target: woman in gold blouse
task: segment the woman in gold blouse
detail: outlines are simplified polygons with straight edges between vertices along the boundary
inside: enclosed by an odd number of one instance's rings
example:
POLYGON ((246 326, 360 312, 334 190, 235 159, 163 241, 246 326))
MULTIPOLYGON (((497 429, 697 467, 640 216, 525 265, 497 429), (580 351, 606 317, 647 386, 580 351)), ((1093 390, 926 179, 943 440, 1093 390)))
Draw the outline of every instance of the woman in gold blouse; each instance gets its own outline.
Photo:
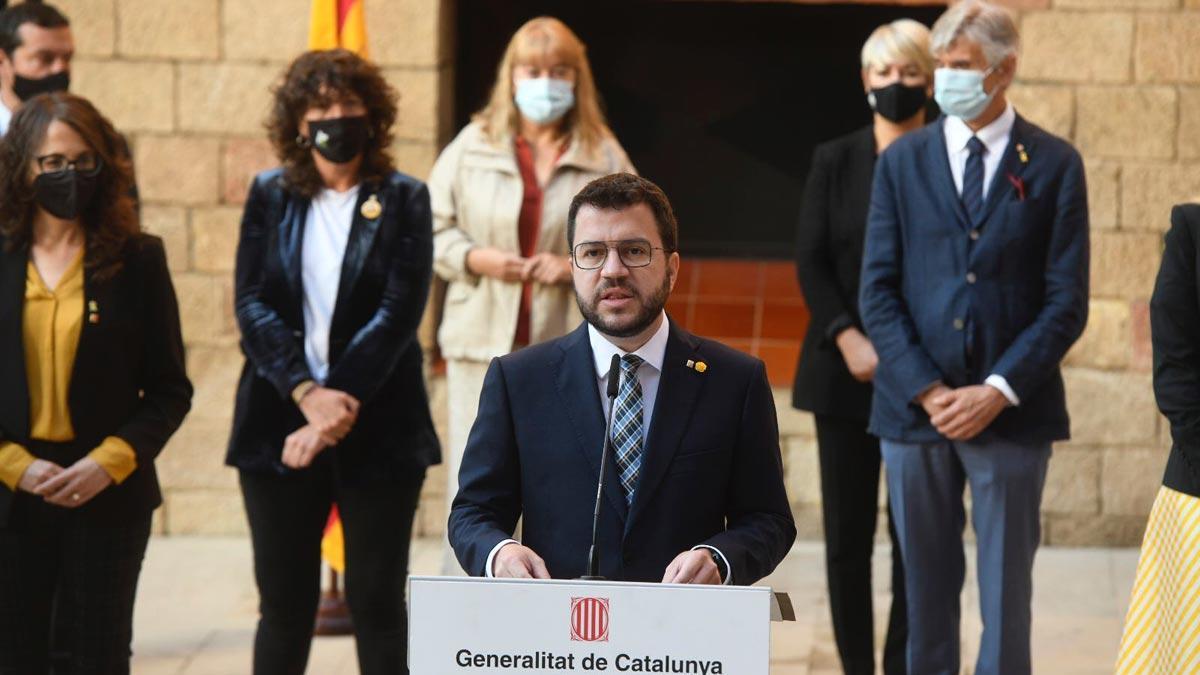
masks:
POLYGON ((0 673, 48 673, 50 648, 69 653, 71 673, 128 673, 134 594, 149 535, 151 514, 161 501, 153 460, 189 410, 192 388, 186 376, 177 305, 160 239, 141 233, 129 190, 132 169, 119 152, 120 140, 110 124, 87 100, 62 93, 38 96, 20 108, 0 146, 0 302, 0 673))

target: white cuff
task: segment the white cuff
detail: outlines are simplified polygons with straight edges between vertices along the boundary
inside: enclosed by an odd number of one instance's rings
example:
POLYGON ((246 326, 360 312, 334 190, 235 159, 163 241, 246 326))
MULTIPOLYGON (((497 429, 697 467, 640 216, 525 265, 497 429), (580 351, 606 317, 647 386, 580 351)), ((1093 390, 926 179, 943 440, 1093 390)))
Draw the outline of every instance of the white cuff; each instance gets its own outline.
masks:
POLYGON ((997 374, 992 374, 985 379, 984 384, 994 387, 1002 393, 1012 406, 1020 406, 1020 400, 1005 378, 997 374))
POLYGON ((505 539, 498 543, 490 552, 486 560, 485 565, 484 576, 488 578, 494 578, 493 565, 495 557, 501 548, 509 544, 519 544, 519 542, 513 539, 505 539))
POLYGON ((724 564, 727 572, 725 578, 722 583, 722 585, 732 585, 732 569, 726 556, 718 549, 709 545, 702 544, 694 547, 690 550, 707 549, 713 551, 718 555, 724 564))

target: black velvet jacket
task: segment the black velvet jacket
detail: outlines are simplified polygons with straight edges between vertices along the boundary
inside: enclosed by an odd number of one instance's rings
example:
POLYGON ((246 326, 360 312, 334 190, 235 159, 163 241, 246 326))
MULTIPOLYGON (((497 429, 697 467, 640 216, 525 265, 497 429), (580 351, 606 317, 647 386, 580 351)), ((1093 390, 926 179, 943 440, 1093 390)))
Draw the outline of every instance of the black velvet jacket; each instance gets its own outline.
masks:
MULTIPOLYGON (((85 311, 94 302, 98 321, 83 321, 67 399, 76 438, 69 446, 58 447, 54 456, 42 457, 64 466, 79 460, 109 435, 125 440, 136 452, 137 469, 120 484, 110 486, 77 510, 85 519, 120 520, 153 510, 162 500, 153 462, 190 409, 192 387, 187 377, 177 302, 160 238, 139 234, 127 243, 120 272, 100 283, 89 270, 84 276, 85 311)), ((28 251, 6 251, 0 237, 0 438, 30 447, 29 393, 23 346, 23 317, 28 251)), ((0 483, 0 526, 7 522, 14 494, 0 483)))
MULTIPOLYGON (((325 386, 354 395, 362 404, 354 430, 333 449, 339 477, 348 483, 395 479, 440 462, 440 448, 430 416, 422 372, 422 355, 416 334, 428 293, 432 270, 432 223, 428 192, 422 183, 398 172, 383 180, 362 183, 344 257, 329 339, 329 371, 325 386), (383 207, 373 219, 363 204, 372 197, 383 207)), ((227 464, 247 470, 289 473, 280 460, 285 437, 306 422, 290 394, 299 383, 313 378, 304 357, 303 293, 301 267, 304 228, 310 201, 289 191, 282 183, 279 168, 257 175, 245 206, 236 260, 236 312, 246 361, 239 383, 227 464)))

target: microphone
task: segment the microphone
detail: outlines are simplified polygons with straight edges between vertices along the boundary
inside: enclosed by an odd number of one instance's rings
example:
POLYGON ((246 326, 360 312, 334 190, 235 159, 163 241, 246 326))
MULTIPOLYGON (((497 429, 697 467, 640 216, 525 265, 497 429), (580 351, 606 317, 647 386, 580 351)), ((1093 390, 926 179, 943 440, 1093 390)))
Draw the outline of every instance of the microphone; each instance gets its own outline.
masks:
POLYGON ((602 450, 599 479, 596 495, 593 519, 593 526, 586 573, 580 580, 604 580, 604 577, 599 575, 599 552, 597 544, 600 513, 608 459, 611 449, 612 442, 611 438, 616 396, 619 388, 620 366, 620 357, 617 353, 612 356, 607 378, 607 387, 606 394, 609 401, 609 408, 605 428, 605 434, 602 450))

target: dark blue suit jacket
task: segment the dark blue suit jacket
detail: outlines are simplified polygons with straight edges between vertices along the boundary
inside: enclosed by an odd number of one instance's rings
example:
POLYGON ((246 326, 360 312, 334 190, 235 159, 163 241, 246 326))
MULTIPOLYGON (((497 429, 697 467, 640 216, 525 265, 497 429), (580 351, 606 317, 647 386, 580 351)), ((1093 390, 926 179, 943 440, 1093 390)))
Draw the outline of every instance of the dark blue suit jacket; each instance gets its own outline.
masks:
POLYGON ((884 439, 927 443, 941 438, 914 397, 939 379, 951 387, 980 383, 991 374, 1004 376, 1022 403, 1006 409, 984 433, 1015 442, 1048 442, 1069 437, 1069 424, 1059 363, 1086 325, 1089 256, 1087 199, 1083 162, 1074 147, 1017 116, 1006 152, 989 188, 982 221, 971 223, 955 188, 948 161, 942 120, 901 138, 880 157, 874 179, 861 281, 860 309, 864 325, 880 356, 869 430, 884 439))
MULTIPOLYGON (((600 518, 601 574, 609 579, 658 582, 674 556, 699 544, 715 546, 728 558, 734 584, 751 584, 770 573, 791 548, 796 532, 784 486, 775 407, 762 362, 717 343, 690 335, 672 325, 638 485, 632 506, 627 509, 611 456, 600 518), (705 373, 686 367, 687 360, 706 362, 705 373)), ((449 539, 461 564, 471 575, 482 576, 489 551, 512 534, 519 518, 523 517, 522 542, 543 557, 553 578, 575 578, 585 573, 605 423, 586 323, 570 334, 493 360, 485 379, 477 418, 470 434, 460 470, 460 487, 449 518, 449 539)))

